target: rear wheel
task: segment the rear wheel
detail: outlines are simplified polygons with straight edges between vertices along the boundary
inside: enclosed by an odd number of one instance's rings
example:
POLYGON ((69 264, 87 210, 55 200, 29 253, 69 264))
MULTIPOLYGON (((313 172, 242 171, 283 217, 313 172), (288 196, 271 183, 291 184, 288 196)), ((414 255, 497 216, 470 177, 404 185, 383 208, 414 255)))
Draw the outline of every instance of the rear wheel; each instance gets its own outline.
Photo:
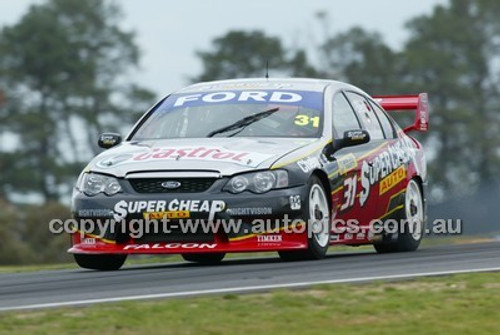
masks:
POLYGON ((374 245, 375 250, 380 253, 399 252, 413 251, 417 250, 423 236, 424 230, 424 213, 423 198, 421 189, 417 182, 412 179, 408 184, 405 195, 404 209, 398 221, 401 227, 403 225, 403 231, 398 233, 398 236, 396 240, 379 243, 374 245))
POLYGON ((305 212, 308 216, 306 225, 312 225, 312 227, 307 227, 308 237, 308 248, 304 250, 290 251, 280 251, 279 255, 282 260, 290 261, 312 259, 320 259, 324 258, 328 250, 330 235, 330 212, 328 200, 325 190, 318 177, 314 176, 309 180, 309 189, 305 212))
POLYGON ((222 261, 225 256, 225 253, 189 253, 187 254, 182 254, 183 259, 190 262, 193 262, 206 265, 214 265, 218 264, 222 261))
POLYGON ((74 258, 76 262, 79 266, 83 268, 96 270, 107 271, 117 270, 121 268, 125 261, 128 255, 120 255, 98 254, 94 255, 84 254, 74 254, 74 258))

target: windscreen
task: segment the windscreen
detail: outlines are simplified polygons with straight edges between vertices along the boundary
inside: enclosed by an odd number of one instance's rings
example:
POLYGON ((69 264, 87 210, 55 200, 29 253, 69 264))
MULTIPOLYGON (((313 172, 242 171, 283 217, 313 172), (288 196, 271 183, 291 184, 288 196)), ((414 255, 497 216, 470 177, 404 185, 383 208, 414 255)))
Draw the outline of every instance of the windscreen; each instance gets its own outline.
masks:
POLYGON ((278 137, 305 138, 320 137, 323 121, 323 96, 321 92, 299 91, 286 91, 260 90, 258 91, 233 91, 179 94, 171 95, 158 105, 145 121, 140 124, 133 136, 133 140, 188 138, 223 137, 278 137))

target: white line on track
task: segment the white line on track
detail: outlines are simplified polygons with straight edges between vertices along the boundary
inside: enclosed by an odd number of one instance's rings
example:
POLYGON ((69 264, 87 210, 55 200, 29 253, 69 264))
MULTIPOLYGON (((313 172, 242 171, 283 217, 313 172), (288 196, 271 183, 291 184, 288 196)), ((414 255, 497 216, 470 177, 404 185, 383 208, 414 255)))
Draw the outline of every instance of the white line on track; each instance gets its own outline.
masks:
POLYGON ((21 310, 51 308, 87 305, 103 303, 166 298, 185 297, 215 294, 252 292, 257 291, 264 291, 281 288, 299 288, 313 285, 364 282, 380 280, 387 280, 406 279, 429 276, 434 276, 481 272, 493 272, 500 271, 500 267, 492 268, 470 269, 430 272, 407 274, 403 274, 341 279, 277 284, 253 286, 229 288, 213 289, 179 292, 139 295, 108 298, 80 300, 50 303, 34 304, 21 306, 7 307, 0 308, 0 312, 21 310))

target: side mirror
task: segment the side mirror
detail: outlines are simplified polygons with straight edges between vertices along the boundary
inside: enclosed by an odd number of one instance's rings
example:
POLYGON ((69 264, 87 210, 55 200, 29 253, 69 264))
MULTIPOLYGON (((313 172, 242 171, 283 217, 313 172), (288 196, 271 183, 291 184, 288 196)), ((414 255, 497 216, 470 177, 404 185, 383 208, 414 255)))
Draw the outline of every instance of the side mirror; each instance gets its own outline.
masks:
POLYGON ((370 136, 368 132, 369 131, 359 129, 357 130, 349 130, 344 132, 344 136, 342 140, 338 140, 337 147, 340 148, 354 146, 362 144, 367 143, 370 141, 370 136))
POLYGON ((112 133, 104 133, 99 136, 98 142, 98 146, 105 149, 108 149, 117 145, 121 143, 122 139, 122 138, 120 134, 112 133))

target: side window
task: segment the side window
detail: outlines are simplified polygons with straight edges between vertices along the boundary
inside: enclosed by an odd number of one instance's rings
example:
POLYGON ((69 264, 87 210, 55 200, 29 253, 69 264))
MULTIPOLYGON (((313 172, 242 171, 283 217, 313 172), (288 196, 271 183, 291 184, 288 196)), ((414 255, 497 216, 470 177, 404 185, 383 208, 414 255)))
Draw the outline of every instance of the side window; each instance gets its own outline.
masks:
POLYGON ((369 103, 362 95, 355 93, 351 92, 347 92, 347 95, 356 112, 360 118, 363 124, 370 134, 371 139, 377 140, 384 139, 384 135, 382 129, 375 113, 373 109, 369 103))
POLYGON ((339 93, 334 97, 333 104, 333 126, 335 135, 335 138, 342 138, 345 131, 356 129, 361 129, 360 124, 352 108, 343 93, 339 93))
POLYGON ((396 137, 396 134, 394 128, 385 111, 375 103, 371 100, 370 102, 379 120, 386 138, 391 139, 396 137))

